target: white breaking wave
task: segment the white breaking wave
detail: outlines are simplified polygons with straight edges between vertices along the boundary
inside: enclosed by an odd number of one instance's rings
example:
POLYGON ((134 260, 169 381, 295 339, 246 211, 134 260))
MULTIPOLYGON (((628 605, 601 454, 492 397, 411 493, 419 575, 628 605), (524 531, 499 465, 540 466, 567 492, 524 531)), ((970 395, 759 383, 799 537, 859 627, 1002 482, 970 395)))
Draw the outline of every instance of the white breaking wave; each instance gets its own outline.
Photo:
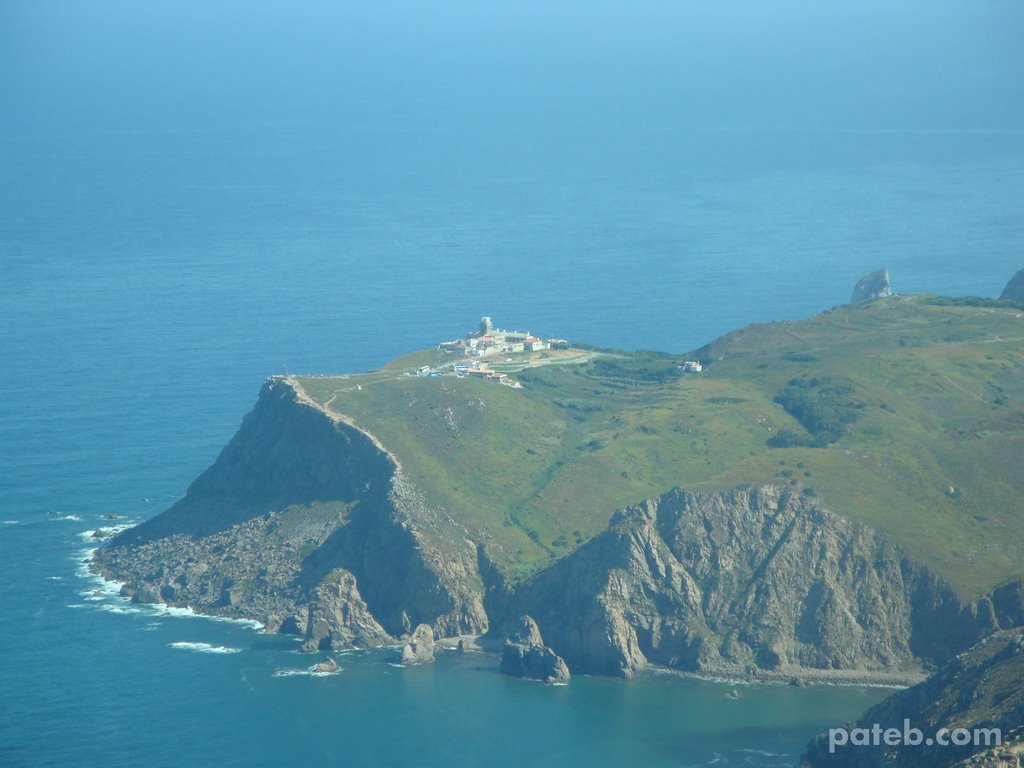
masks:
POLYGON ((188 650, 201 653, 228 654, 240 652, 242 649, 223 646, 215 646, 208 643, 200 642, 187 642, 183 641, 170 643, 168 647, 184 650, 188 650))
POLYGON ((126 605, 122 605, 107 603, 99 606, 99 609, 105 612, 123 614, 128 614, 137 612, 136 610, 126 605))
MULTIPOLYGON (((79 538, 92 542, 96 542, 97 538, 94 534, 98 531, 105 537, 110 537, 118 534, 136 525, 135 521, 128 521, 112 525, 103 525, 78 533, 79 538)), ((69 518, 60 518, 63 519, 71 519, 69 518)))
POLYGON ((163 604, 146 604, 145 607, 159 615, 163 615, 181 618, 196 618, 248 627, 255 630, 262 630, 265 626, 257 621, 253 620, 219 616, 198 613, 190 607, 180 607, 163 604))
POLYGON ((312 672, 310 670, 302 669, 278 669, 273 674, 274 677, 306 676, 311 676, 312 672))
MULTIPOLYGON (((79 538, 91 545, 75 552, 76 576, 89 584, 92 588, 79 593, 85 603, 75 603, 72 607, 87 607, 121 615, 140 614, 155 617, 199 618, 234 624, 258 631, 264 628, 263 624, 254 620, 214 616, 199 614, 189 607, 182 608, 163 604, 131 603, 131 598, 121 594, 123 582, 108 580, 98 573, 92 571, 89 566, 98 548, 94 530, 79 532, 79 538)), ((172 642, 168 647, 200 653, 217 654, 229 654, 241 652, 240 648, 197 642, 172 642)), ((132 526, 134 521, 126 521, 115 526, 103 527, 102 532, 113 534, 132 526)), ((160 622, 150 621, 142 631, 153 631, 160 626, 160 622)))
MULTIPOLYGON (((100 595, 106 599, 117 598, 123 601, 128 601, 120 593, 123 583, 107 580, 101 575, 90 570, 89 564, 97 547, 91 547, 77 551, 75 560, 77 564, 76 575, 84 580, 90 581, 97 586, 87 594, 100 595)), ((91 538, 91 533, 87 536, 91 538)))

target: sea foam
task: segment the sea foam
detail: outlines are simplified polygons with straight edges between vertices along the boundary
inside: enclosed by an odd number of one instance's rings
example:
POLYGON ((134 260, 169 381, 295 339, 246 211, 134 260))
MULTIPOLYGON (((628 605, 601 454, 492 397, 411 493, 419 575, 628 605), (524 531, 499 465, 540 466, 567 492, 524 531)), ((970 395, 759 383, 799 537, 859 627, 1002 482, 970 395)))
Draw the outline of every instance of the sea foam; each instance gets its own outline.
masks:
POLYGON ((315 666, 303 669, 293 668, 283 668, 275 670, 273 677, 294 677, 298 676, 320 678, 335 676, 339 674, 343 671, 340 667, 336 670, 328 672, 317 672, 315 666))
POLYGON ((201 653, 220 654, 228 654, 240 652, 242 649, 223 646, 217 646, 202 642, 193 642, 181 641, 168 644, 170 647, 183 650, 187 650, 201 653))

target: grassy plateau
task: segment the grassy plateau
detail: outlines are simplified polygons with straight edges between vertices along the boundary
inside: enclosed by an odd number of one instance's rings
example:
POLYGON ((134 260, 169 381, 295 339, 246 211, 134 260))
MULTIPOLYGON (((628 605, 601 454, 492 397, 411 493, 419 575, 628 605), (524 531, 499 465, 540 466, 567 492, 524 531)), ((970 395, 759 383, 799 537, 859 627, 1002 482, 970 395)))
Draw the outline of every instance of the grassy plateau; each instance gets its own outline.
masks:
POLYGON ((838 513, 867 524, 891 537, 971 599, 1024 571, 1024 306, 912 295, 841 307, 805 320, 749 326, 685 355, 576 348, 567 353, 534 353, 487 361, 523 384, 520 390, 480 379, 456 377, 449 366, 440 378, 405 375, 420 365, 451 366, 458 358, 440 351, 423 351, 394 361, 373 372, 349 376, 296 378, 311 398, 377 436, 436 505, 486 542, 499 565, 512 579, 524 578, 604 528, 612 511, 677 486, 712 491, 745 484, 784 483, 838 513), (677 368, 684 359, 702 359, 704 372, 682 374, 677 368))

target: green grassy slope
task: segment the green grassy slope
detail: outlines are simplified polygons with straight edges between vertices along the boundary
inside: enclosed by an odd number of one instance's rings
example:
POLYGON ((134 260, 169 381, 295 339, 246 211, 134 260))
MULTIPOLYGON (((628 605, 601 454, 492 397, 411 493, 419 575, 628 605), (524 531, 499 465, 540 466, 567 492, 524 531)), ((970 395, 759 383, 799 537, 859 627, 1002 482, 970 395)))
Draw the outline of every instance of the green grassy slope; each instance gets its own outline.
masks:
POLYGON ((782 482, 820 498, 826 507, 887 533, 970 597, 1024 572, 1024 313, 1020 308, 957 306, 924 297, 898 297, 845 307, 802 321, 752 326, 718 340, 697 353, 709 364, 702 374, 679 376, 674 367, 684 358, 650 353, 603 355, 581 364, 540 366, 515 375, 527 386, 522 391, 475 379, 406 377, 401 363, 358 377, 301 379, 309 395, 378 436, 398 456, 410 477, 466 526, 489 539, 500 565, 514 578, 524 577, 603 528, 612 510, 679 485, 696 490, 714 490, 745 483, 782 482), (791 415, 774 399, 786 389, 815 399, 828 389, 839 410, 791 415), (848 414, 850 422, 813 432, 832 414, 848 414), (796 446, 772 448, 767 442, 782 430, 796 446))

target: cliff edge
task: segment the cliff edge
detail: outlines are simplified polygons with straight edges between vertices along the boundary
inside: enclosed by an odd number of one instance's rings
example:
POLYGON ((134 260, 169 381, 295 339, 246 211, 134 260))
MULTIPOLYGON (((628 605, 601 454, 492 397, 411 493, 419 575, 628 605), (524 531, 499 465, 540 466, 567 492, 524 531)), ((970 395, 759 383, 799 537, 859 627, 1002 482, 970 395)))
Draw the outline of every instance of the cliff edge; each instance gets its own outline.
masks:
POLYGON ((147 522, 121 533, 95 554, 94 567, 108 578, 125 582, 124 593, 142 601, 191 607, 203 613, 257 619, 271 631, 291 632, 305 636, 309 649, 377 645, 408 634, 419 624, 427 623, 443 636, 480 633, 487 630, 475 545, 431 508, 404 477, 397 461, 369 434, 309 401, 295 381, 277 377, 266 382, 255 407, 213 465, 192 484, 183 500, 147 522))

